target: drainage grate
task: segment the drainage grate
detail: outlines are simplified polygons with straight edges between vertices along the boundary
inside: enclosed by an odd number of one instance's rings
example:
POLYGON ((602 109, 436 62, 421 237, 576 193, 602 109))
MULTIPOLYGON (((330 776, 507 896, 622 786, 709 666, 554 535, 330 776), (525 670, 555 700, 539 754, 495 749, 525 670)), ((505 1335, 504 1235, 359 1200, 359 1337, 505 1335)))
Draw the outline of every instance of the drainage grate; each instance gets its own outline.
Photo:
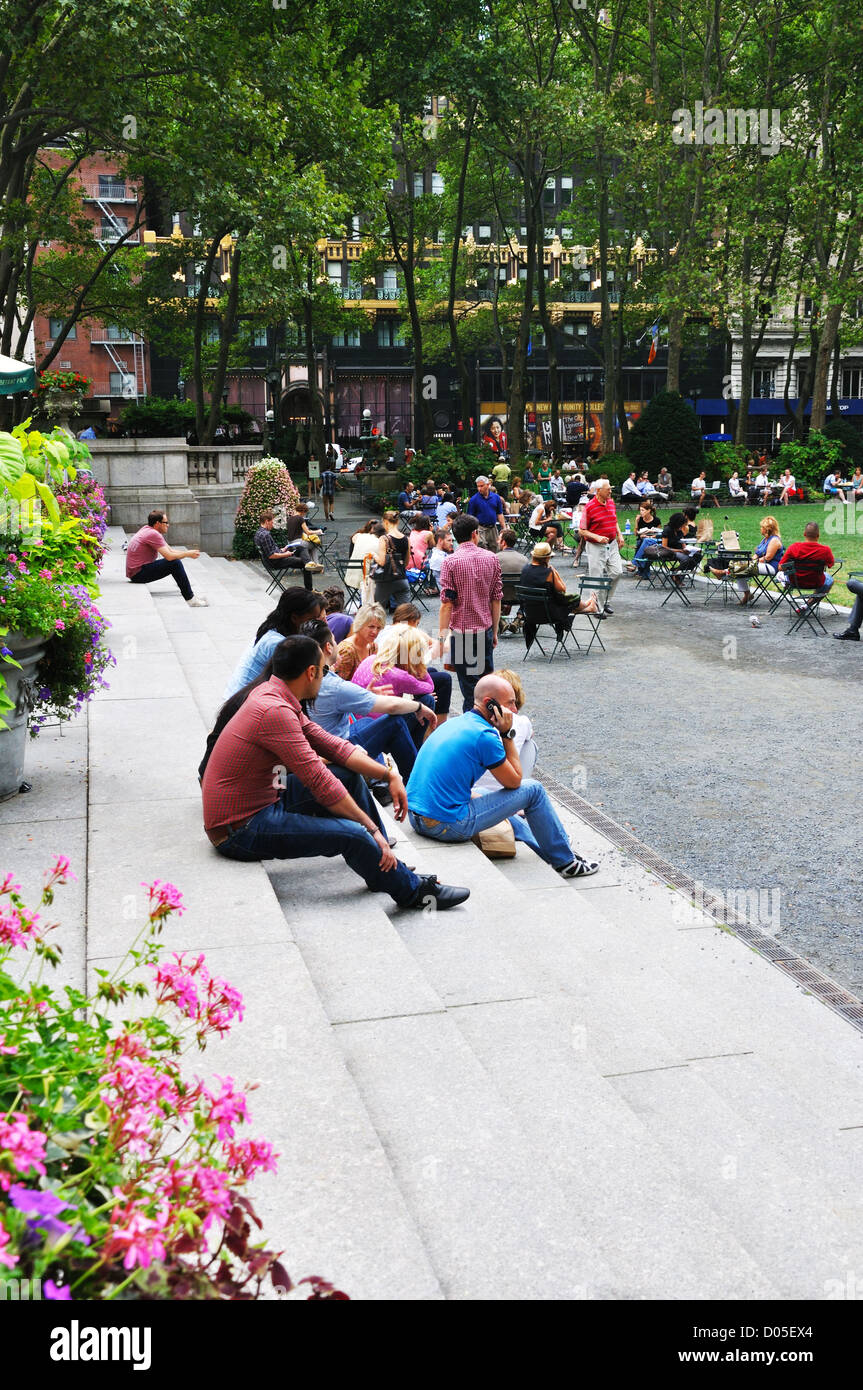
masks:
MULTIPOLYGON (((737 911, 727 911, 723 919, 714 919, 755 950, 863 1033, 863 1003, 786 946, 778 942, 737 911)), ((698 885, 689 874, 674 866, 590 803, 554 778, 536 771, 533 775, 545 786, 550 795, 592 828, 602 834, 616 847, 653 872, 664 882, 696 898, 698 894, 698 885)), ((708 918, 712 915, 704 906, 698 907, 708 918)))

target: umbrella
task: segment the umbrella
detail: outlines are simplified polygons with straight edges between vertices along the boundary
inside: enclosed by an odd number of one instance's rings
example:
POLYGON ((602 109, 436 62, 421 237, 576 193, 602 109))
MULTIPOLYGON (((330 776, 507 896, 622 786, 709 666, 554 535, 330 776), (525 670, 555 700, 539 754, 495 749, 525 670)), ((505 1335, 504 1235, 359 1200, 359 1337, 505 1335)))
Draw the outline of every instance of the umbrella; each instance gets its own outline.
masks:
POLYGON ((0 356, 0 395, 9 395, 33 389, 36 380, 34 367, 24 362, 4 356, 0 356))

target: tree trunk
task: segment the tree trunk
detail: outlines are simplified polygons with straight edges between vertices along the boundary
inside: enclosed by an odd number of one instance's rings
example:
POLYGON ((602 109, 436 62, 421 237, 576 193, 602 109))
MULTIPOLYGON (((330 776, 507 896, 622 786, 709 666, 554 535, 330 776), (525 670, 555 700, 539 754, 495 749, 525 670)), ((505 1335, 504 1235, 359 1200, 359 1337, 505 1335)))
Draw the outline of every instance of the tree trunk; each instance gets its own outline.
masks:
POLYGON ((810 422, 810 429, 823 430, 826 420, 829 369, 842 311, 842 304, 829 306, 823 318, 816 359, 810 422))
POLYGON ((537 282, 537 306, 545 337, 548 367, 551 434, 551 446, 553 457, 558 463, 562 461, 560 437, 560 405, 558 359, 556 331, 551 319, 548 307, 544 266, 544 221, 540 204, 540 210, 536 222, 537 282))
POLYGON ((507 427, 509 448, 514 464, 518 465, 524 453, 524 416, 527 397, 527 349, 530 337, 535 267, 535 253, 534 214, 533 209, 528 202, 525 213, 527 221, 526 254, 527 261, 524 299, 520 316, 511 377, 507 427))
POLYGON ((683 311, 677 307, 669 311, 668 338, 668 362, 666 390, 679 392, 681 376, 680 371, 681 360, 684 316, 683 311))
POLYGON ((313 286, 310 266, 308 287, 310 292, 303 300, 303 316, 304 320, 306 360, 310 409, 309 448, 309 458, 315 458, 323 464, 325 446, 323 408, 318 380, 313 321, 313 310, 311 292, 313 286))
POLYGON ((464 150, 459 178, 449 279, 447 314, 452 352, 460 383, 461 419, 462 424, 461 443, 473 442, 469 438, 470 421, 472 414, 471 391, 471 381, 460 342, 455 314, 455 304, 458 258, 460 248, 464 210, 465 188, 471 143, 472 129, 476 111, 476 101, 471 106, 464 135, 464 150))
POLYGON ((840 419, 840 410, 839 399, 840 395, 839 386, 841 367, 841 334, 837 331, 834 347, 833 358, 833 368, 830 397, 832 414, 835 419, 840 419))
POLYGON ((623 369, 623 361, 625 340, 622 301, 618 301, 617 325, 617 338, 615 368, 615 393, 618 423, 622 452, 628 452, 629 435, 630 431, 626 414, 623 369))

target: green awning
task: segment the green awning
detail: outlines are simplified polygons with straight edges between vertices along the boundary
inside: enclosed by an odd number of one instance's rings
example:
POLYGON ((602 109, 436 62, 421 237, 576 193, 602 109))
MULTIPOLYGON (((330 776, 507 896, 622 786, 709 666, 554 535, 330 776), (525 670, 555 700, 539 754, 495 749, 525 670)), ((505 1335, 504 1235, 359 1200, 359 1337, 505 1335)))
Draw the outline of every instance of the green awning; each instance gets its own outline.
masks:
POLYGON ((9 395, 34 389, 36 379, 34 367, 19 360, 0 355, 0 395, 9 395))

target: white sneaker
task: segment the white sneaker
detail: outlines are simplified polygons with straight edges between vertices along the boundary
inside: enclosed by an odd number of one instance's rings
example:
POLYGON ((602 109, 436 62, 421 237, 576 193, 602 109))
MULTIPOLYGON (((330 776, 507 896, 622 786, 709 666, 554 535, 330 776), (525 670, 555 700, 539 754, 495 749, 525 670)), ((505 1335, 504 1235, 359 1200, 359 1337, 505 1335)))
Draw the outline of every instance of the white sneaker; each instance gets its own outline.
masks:
POLYGON ((197 608, 209 606, 207 599, 201 596, 193 596, 191 599, 187 600, 187 605, 191 608, 197 608))
POLYGON ((308 572, 317 573, 324 573, 324 567, 320 564, 314 561, 306 562, 304 569, 308 572))

